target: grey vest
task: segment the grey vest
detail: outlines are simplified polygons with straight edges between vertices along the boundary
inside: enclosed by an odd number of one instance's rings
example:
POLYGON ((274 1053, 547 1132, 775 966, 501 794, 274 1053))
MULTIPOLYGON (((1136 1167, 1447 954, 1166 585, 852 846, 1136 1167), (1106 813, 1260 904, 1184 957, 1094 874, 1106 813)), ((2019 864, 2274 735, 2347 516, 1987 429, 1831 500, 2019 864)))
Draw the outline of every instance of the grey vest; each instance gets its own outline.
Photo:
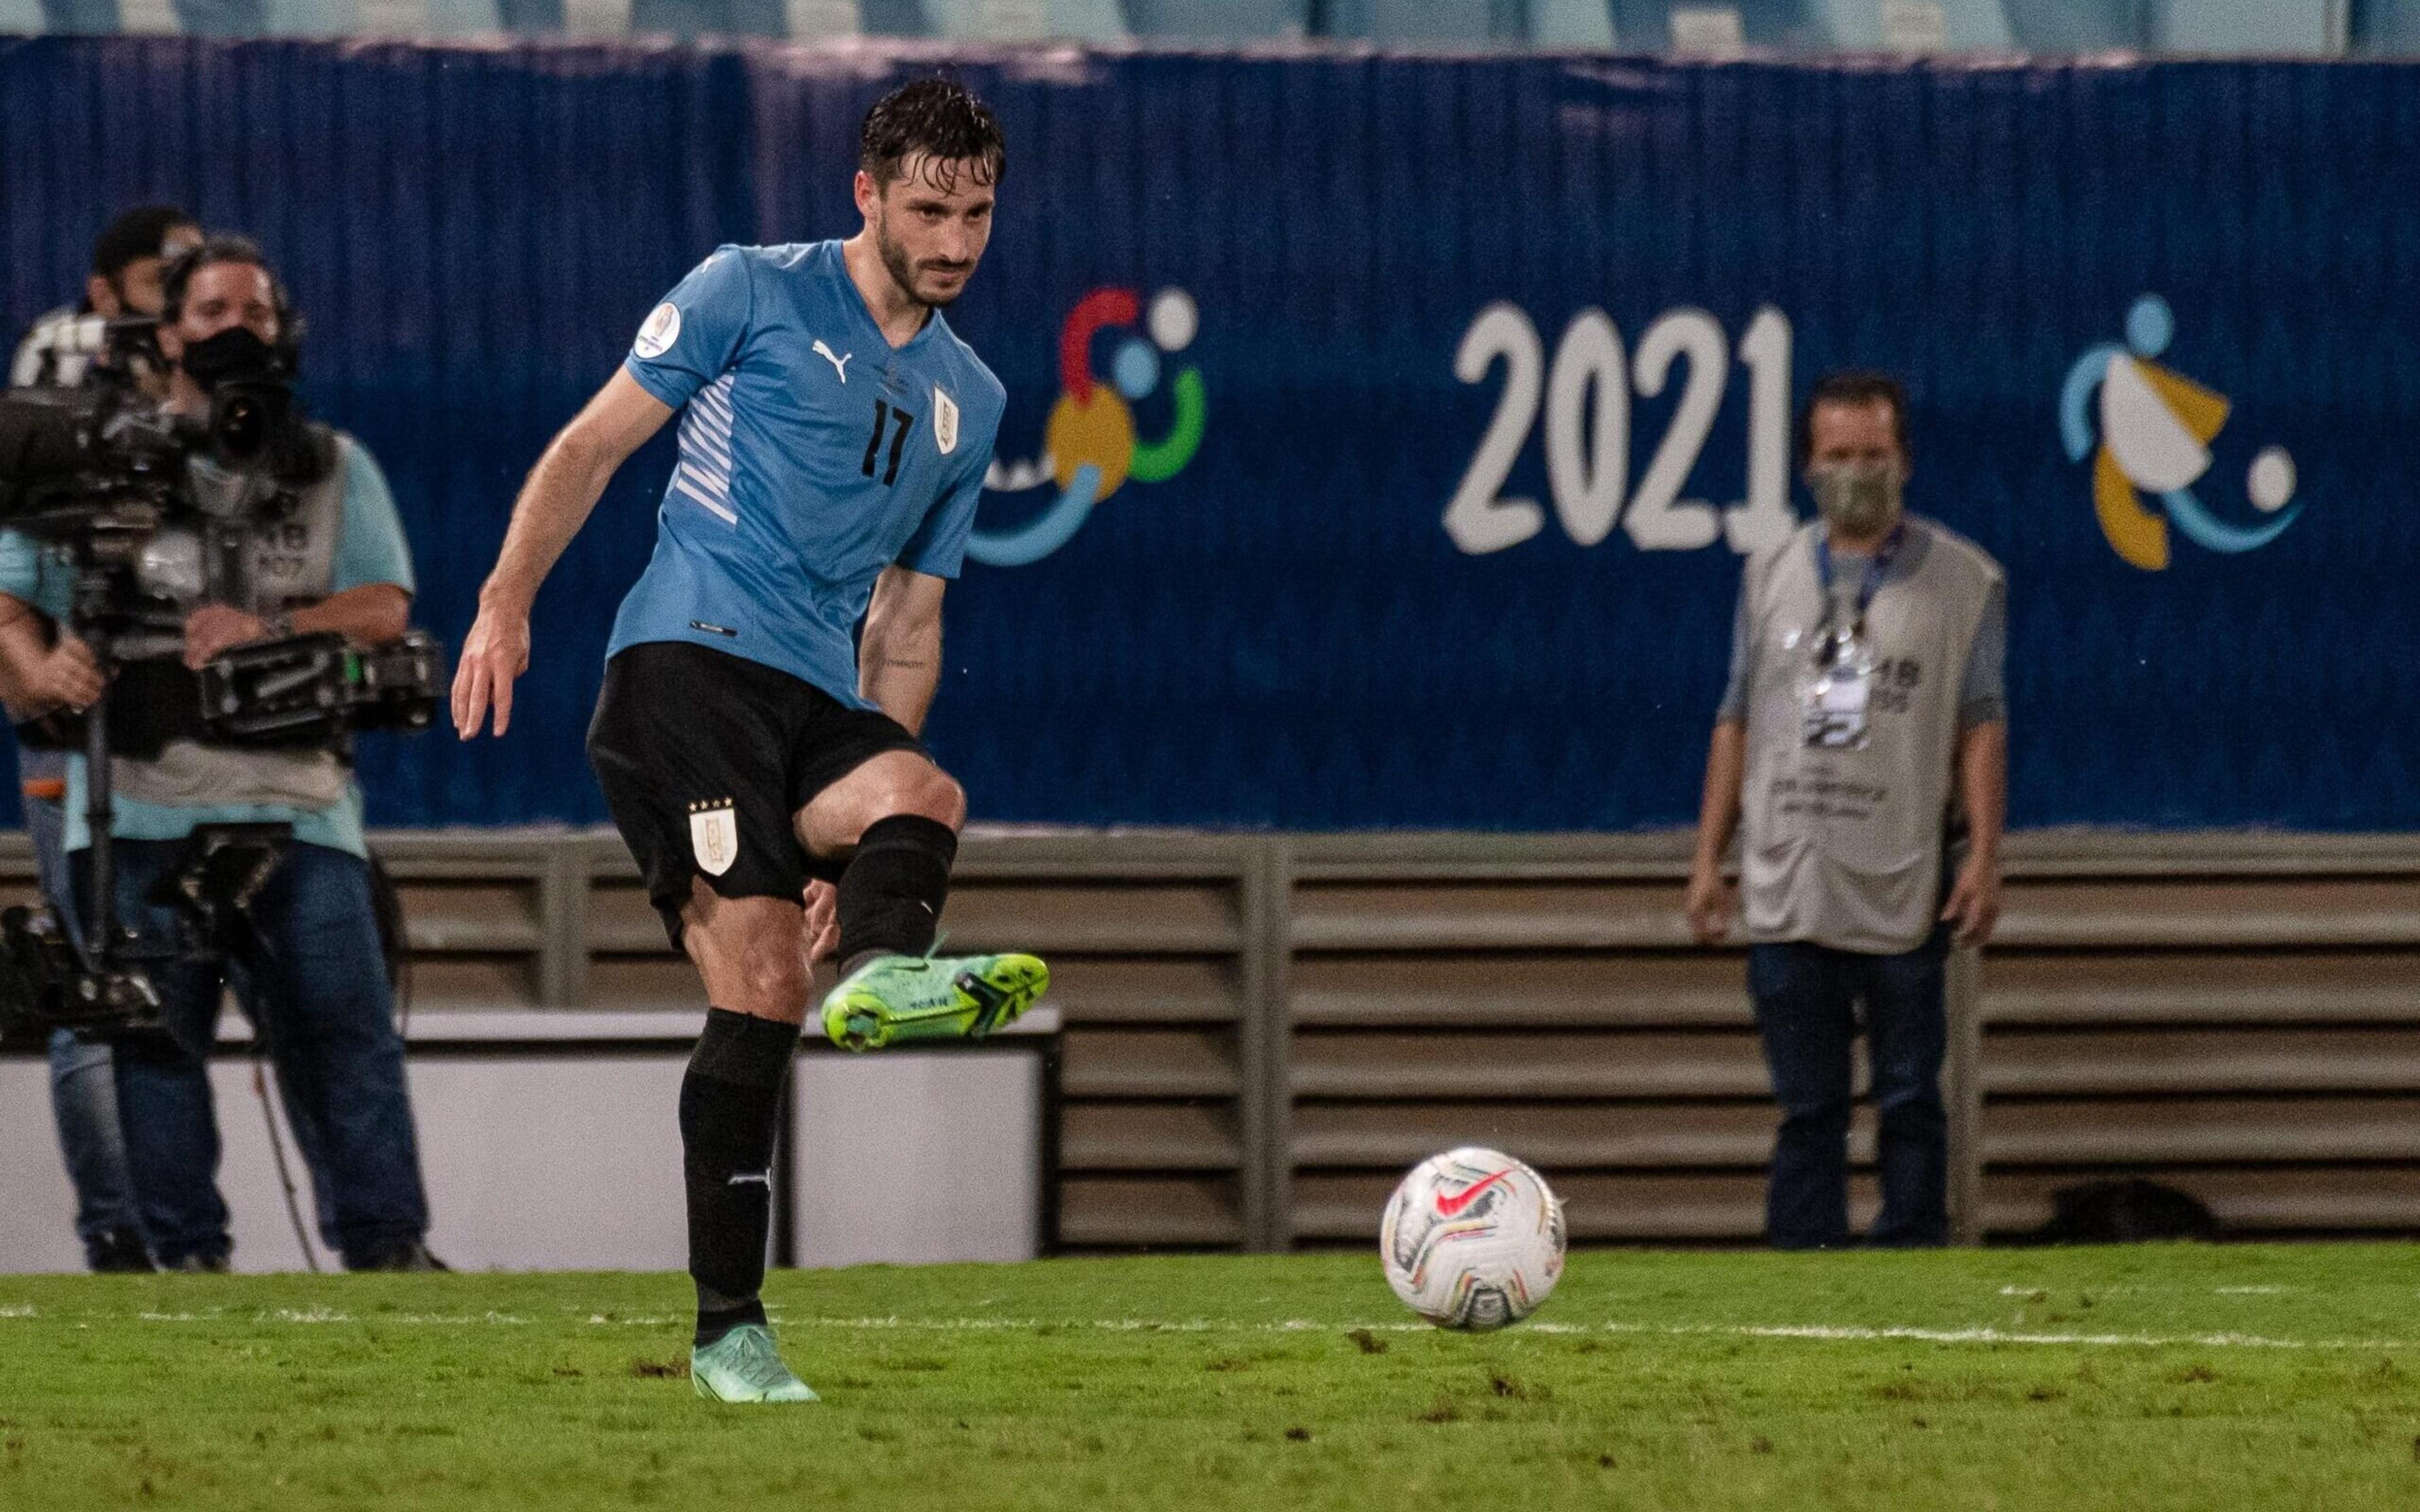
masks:
MULTIPOLYGON (((345 798, 349 776, 345 764, 333 753, 320 750, 234 749, 205 746, 190 740, 171 740, 155 760, 113 759, 112 779, 119 794, 139 801, 172 807, 268 806, 317 810, 330 807, 345 798)), ((358 443, 340 434, 336 462, 329 477, 302 490, 290 515, 257 528, 252 554, 254 603, 240 607, 264 614, 302 608, 326 598, 333 591, 334 556, 343 523, 348 471, 345 453, 358 443)))
MULTIPOLYGON (((1749 646, 1745 709, 1747 754, 1743 800, 1743 897, 1745 932, 1756 942, 1804 941, 1867 953, 1900 953, 1921 945, 1934 928, 1941 895, 1944 823, 1952 792, 1964 668, 2000 569, 1980 548, 1934 524, 1910 516, 1901 550, 1866 613, 1876 665, 1868 745, 1861 749, 1812 749, 1804 743, 1802 680, 1827 609, 1812 549, 1821 523, 1807 526, 1749 560, 1744 588, 1749 646)), ((1843 558, 1838 570, 1857 573, 1863 563, 1843 558)))

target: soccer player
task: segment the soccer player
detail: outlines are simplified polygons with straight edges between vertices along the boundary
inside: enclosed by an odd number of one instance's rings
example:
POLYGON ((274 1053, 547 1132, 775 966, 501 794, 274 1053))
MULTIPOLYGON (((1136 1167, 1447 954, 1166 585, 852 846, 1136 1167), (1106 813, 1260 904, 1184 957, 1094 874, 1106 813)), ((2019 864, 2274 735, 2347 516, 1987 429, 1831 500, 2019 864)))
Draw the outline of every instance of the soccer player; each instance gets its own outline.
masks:
POLYGON ((760 1299, 779 1102, 807 1004, 810 963, 838 955, 843 979, 822 1002, 821 1026, 834 1041, 860 1050, 911 1038, 985 1034, 1022 1014, 1047 987, 1047 967, 1032 955, 932 956, 965 808, 963 790, 929 759, 916 736, 938 683, 942 593, 958 571, 1004 405, 1004 389, 940 316, 964 288, 987 243, 1005 150, 994 115, 960 85, 926 78, 892 92, 865 116, 854 189, 863 228, 846 241, 717 249, 645 318, 629 358, 547 449, 525 483, 459 661, 452 709, 461 737, 507 729, 514 679, 529 665, 533 597, 620 464, 680 409, 678 460, 660 505, 656 552, 619 611, 588 746, 605 797, 673 938, 698 966, 710 1004, 680 1095, 690 1263, 699 1301, 691 1375, 699 1395, 725 1401, 814 1401, 777 1352, 760 1299))

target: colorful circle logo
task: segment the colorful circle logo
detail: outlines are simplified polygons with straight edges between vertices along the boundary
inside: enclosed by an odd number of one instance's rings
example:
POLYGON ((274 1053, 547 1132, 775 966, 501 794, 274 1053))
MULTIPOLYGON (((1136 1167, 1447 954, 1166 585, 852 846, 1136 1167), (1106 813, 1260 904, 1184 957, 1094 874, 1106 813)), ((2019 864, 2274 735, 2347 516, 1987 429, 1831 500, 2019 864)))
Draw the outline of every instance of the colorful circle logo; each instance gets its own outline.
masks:
POLYGON ((1030 464, 994 464, 985 486, 994 492, 1018 492, 1055 483, 1061 496, 1038 517, 1019 527, 997 532, 973 532, 969 540, 968 555, 989 565, 1011 566, 1032 563, 1060 549, 1080 529, 1093 509, 1129 482, 1161 483, 1180 473, 1197 453, 1206 422, 1206 393, 1199 367, 1187 364, 1166 376, 1168 363, 1191 346, 1200 330, 1197 305, 1184 289, 1166 288, 1153 298, 1147 316, 1135 291, 1112 287, 1094 290, 1080 299, 1063 327, 1059 347, 1062 393, 1046 424, 1044 456, 1030 464), (1159 391, 1165 375, 1173 413, 1168 434, 1156 441, 1140 438, 1131 405, 1159 391), (1093 347, 1101 332, 1140 325, 1143 334, 1128 335, 1111 353, 1109 378, 1104 382, 1092 369, 1093 347))

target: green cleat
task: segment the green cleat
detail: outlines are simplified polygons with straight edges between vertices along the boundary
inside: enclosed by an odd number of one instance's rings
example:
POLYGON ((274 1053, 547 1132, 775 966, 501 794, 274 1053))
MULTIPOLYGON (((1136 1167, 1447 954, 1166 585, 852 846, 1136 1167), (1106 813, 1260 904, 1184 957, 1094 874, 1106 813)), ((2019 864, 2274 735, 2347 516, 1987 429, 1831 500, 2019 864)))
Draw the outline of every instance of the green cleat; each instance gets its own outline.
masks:
POLYGON ((907 1039, 981 1038, 1018 1018, 1041 997, 1049 983, 1047 964, 1033 956, 1016 953, 961 957, 917 957, 887 955, 875 958, 839 983, 824 999, 820 1018, 827 1036, 836 1044, 853 1051, 875 1049, 907 1039))
POLYGON ((711 1344, 691 1350, 691 1379, 698 1396, 727 1403, 811 1402, 820 1398, 790 1370, 781 1357, 768 1328, 755 1324, 740 1324, 711 1344))

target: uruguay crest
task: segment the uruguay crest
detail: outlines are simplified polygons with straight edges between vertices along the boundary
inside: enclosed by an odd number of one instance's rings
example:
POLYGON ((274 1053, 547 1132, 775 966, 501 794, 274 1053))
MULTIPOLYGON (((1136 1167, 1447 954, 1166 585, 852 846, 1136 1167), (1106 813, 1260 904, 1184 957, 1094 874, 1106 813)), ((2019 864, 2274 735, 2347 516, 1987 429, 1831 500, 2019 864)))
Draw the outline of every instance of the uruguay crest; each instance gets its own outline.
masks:
POLYGON ((717 877, 727 872, 737 857, 737 839, 735 801, 726 799, 689 805, 689 820, 694 858, 702 871, 717 877))
POLYGON ((934 392, 934 433, 939 452, 945 455, 954 453, 959 439, 959 409, 943 389, 936 385, 934 392))

